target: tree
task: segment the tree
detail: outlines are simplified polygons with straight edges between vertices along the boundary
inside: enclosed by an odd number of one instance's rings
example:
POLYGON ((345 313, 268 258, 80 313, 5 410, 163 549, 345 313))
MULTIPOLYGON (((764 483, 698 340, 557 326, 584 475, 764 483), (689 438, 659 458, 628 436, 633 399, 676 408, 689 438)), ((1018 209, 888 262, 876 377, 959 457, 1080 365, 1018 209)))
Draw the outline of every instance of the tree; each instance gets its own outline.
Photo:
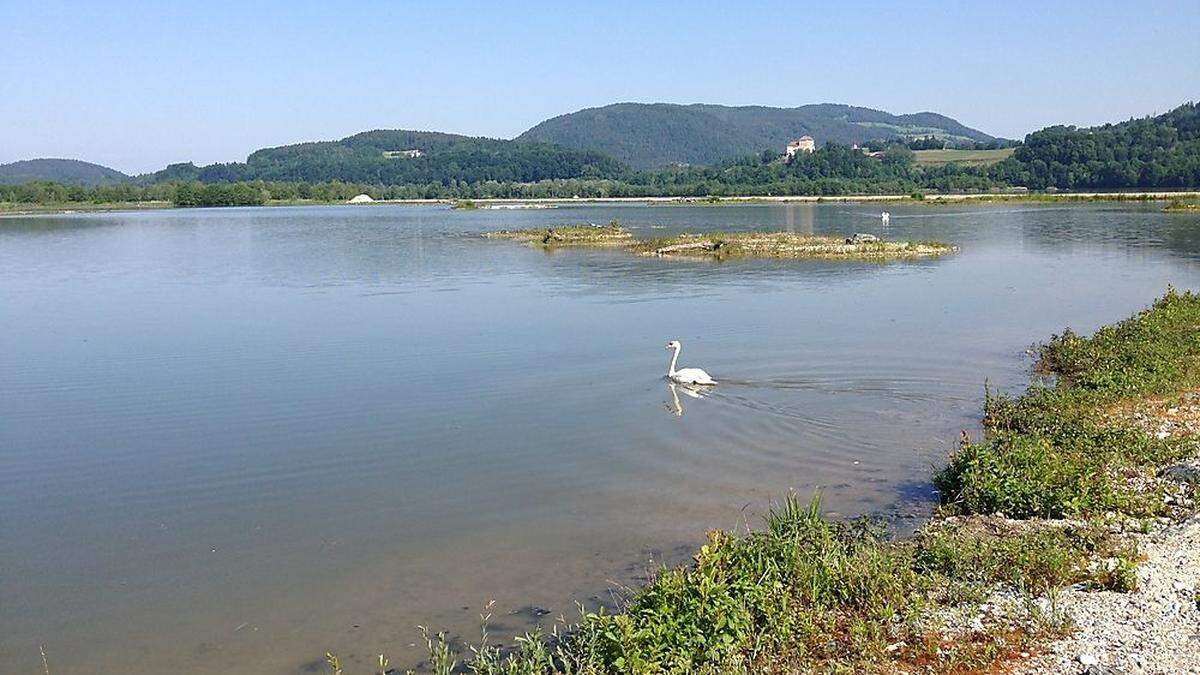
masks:
POLYGON ((888 145, 881 159, 885 165, 901 168, 906 168, 914 162, 915 156, 914 152, 907 146, 899 143, 888 145))

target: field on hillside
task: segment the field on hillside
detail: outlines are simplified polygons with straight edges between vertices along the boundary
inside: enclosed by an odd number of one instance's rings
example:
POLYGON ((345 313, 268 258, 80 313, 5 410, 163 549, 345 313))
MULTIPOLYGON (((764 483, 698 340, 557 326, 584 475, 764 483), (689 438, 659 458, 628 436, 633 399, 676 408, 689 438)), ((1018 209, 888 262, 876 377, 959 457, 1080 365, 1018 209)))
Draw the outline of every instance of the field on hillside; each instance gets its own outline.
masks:
POLYGON ((915 151, 915 162, 920 165, 933 165, 953 163, 976 166, 988 166, 996 163, 1012 155, 1015 148, 1007 148, 992 150, 923 150, 915 151))

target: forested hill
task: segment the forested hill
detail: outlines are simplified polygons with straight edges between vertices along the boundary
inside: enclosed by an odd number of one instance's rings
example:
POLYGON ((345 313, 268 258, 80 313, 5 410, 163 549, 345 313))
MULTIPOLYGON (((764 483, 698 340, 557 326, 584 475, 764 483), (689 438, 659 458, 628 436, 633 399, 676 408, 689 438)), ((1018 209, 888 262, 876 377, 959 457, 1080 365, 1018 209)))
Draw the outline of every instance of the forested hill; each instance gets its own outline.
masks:
POLYGON ((126 181, 131 177, 116 170, 97 164, 71 159, 42 158, 18 161, 6 164, 0 164, 0 184, 17 184, 35 181, 47 181, 70 185, 96 185, 126 181))
POLYGON ((616 178, 626 170, 620 163, 598 152, 570 149, 543 143, 528 143, 434 132, 398 130, 377 130, 360 133, 337 141, 311 142, 257 150, 243 163, 215 164, 199 168, 191 164, 176 164, 141 179, 146 182, 177 180, 198 180, 206 183, 251 180, 319 182, 334 181, 387 185, 497 181, 528 182, 564 178, 616 178))
POLYGON ((637 168, 652 169, 674 164, 695 164, 712 165, 767 149, 782 151, 788 141, 803 135, 813 136, 819 148, 829 141, 847 145, 873 140, 935 136, 956 143, 990 142, 995 138, 942 115, 928 112, 898 115, 866 108, 837 104, 819 104, 790 108, 743 106, 620 103, 597 108, 591 108, 546 120, 520 135, 516 140, 547 142, 573 148, 601 151, 637 168))
POLYGON ((1054 126, 1029 134, 1011 158, 993 167, 994 178, 1034 189, 1053 187, 1067 190, 1129 188, 1179 188, 1200 186, 1200 108, 1194 103, 1187 103, 1163 115, 1088 128, 1054 126))

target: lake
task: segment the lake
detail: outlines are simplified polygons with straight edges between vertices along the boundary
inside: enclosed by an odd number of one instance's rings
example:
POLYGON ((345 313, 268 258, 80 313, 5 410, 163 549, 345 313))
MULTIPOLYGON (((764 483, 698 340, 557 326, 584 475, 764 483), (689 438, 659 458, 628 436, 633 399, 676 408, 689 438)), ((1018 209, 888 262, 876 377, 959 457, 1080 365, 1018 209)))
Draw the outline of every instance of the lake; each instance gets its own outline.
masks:
POLYGON ((1160 213, 1158 205, 889 205, 891 226, 881 226, 877 204, 683 206, 585 205, 530 211, 455 211, 443 206, 394 205, 153 211, 1 219, 0 228, 0 672, 42 673, 41 644, 53 673, 322 673, 326 650, 340 654, 349 672, 365 672, 382 650, 402 669, 420 660, 418 623, 472 639, 483 604, 495 599, 492 635, 503 642, 534 624, 605 602, 660 563, 685 561, 708 528, 752 528, 773 497, 821 492, 826 509, 842 516, 874 514, 910 530, 935 504, 928 476, 965 430, 976 434, 985 385, 1018 392, 1030 377, 1030 345, 1068 326, 1084 333, 1145 306, 1166 289, 1200 287, 1200 218, 1160 213), (610 250, 541 250, 477 236, 488 229, 613 220, 646 237, 682 231, 772 229, 951 241, 962 251, 940 259, 894 262, 745 260, 721 262, 641 258, 610 250), (681 365, 704 367, 723 383, 700 399, 665 384, 668 339, 682 340, 681 365))

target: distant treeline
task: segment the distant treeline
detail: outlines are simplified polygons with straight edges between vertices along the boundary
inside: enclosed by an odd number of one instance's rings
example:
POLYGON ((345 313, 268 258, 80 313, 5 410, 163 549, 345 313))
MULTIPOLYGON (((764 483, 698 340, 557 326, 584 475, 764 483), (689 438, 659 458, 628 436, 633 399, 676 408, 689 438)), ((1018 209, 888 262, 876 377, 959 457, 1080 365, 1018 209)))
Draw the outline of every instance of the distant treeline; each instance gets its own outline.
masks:
POLYGON ((208 166, 176 165, 135 182, 82 187, 43 182, 0 186, 0 201, 36 204, 103 202, 167 201, 179 206, 254 205, 283 200, 344 201, 362 192, 376 199, 533 198, 683 196, 908 194, 914 192, 978 192, 1020 186, 1036 189, 1155 189, 1200 187, 1200 109, 1189 103, 1161 116, 1094 128, 1052 127, 1029 135, 1010 157, 989 167, 952 164, 924 166, 915 164, 913 151, 906 143, 892 142, 872 157, 860 149, 835 144, 783 161, 775 150, 714 166, 684 166, 655 171, 635 171, 599 154, 550 146, 418 132, 369 132, 335 142, 287 146, 253 154, 247 163, 208 166), (409 158, 387 157, 379 147, 413 147, 425 154, 409 158))
POLYGON ((206 184, 198 181, 175 181, 147 184, 121 184, 84 187, 42 182, 0 186, 0 201, 35 204, 108 203, 166 201, 178 206, 226 206, 259 205, 274 201, 345 201, 358 194, 367 194, 376 199, 570 198, 673 196, 794 195, 907 194, 918 190, 955 191, 979 191, 996 187, 981 169, 952 165, 919 167, 912 164, 912 152, 900 144, 887 149, 881 159, 870 157, 859 150, 832 144, 813 153, 798 155, 789 164, 772 155, 746 158, 717 167, 687 167, 655 172, 627 172, 620 178, 563 178, 528 182, 488 180, 475 182, 460 180, 399 185, 332 182, 239 181, 206 184))
POLYGON ((131 183, 102 185, 89 187, 40 181, 14 185, 0 185, 0 202, 46 205, 95 204, 113 204, 147 202, 169 202, 180 207, 236 206, 262 205, 274 200, 295 201, 309 200, 327 202, 344 201, 363 192, 380 194, 377 187, 335 182, 313 184, 258 181, 205 184, 193 181, 160 183, 141 185, 131 183))

